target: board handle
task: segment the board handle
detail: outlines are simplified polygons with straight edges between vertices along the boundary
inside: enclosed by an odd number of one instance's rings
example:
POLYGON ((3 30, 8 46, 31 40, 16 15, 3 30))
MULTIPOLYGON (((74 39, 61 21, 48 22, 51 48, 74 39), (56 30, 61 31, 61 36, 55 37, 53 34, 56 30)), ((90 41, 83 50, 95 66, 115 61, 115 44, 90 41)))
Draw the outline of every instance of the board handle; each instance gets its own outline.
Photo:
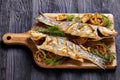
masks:
POLYGON ((5 44, 11 45, 15 44, 20 45, 27 45, 27 39, 30 38, 30 35, 25 33, 17 33, 19 34, 13 33, 7 33, 3 35, 2 39, 5 44))

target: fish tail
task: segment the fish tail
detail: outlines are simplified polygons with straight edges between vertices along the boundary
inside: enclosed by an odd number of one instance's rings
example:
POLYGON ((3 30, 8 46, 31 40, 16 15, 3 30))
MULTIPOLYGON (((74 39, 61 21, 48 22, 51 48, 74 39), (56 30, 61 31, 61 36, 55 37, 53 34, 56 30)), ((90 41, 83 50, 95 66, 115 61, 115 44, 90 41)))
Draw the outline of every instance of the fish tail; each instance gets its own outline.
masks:
POLYGON ((105 69, 106 65, 105 67, 105 60, 101 59, 103 58, 96 57, 98 58, 94 58, 96 59, 94 60, 96 65, 97 65, 103 69, 105 69))
POLYGON ((57 21, 46 16, 41 12, 39 12, 39 15, 36 19, 40 22, 50 26, 54 25, 58 25, 59 21, 57 21))
POLYGON ((105 65, 106 60, 105 62, 105 60, 95 55, 90 52, 89 52, 86 50, 84 48, 81 44, 78 48, 77 46, 77 49, 79 53, 83 58, 92 62, 98 66, 103 69, 105 69, 106 66, 105 65))
POLYGON ((90 61, 91 61, 100 67, 100 68, 105 69, 106 66, 105 65, 106 60, 105 62, 105 60, 97 56, 92 54, 93 53, 86 52, 90 55, 88 57, 90 61))

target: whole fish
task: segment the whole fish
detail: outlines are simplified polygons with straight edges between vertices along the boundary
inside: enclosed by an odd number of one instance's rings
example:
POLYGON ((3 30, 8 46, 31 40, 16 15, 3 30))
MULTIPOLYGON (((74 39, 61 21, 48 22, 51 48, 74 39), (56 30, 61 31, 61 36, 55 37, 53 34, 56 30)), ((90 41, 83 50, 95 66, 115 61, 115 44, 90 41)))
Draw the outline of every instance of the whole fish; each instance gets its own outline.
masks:
POLYGON ((95 55, 94 55, 91 53, 85 50, 84 50, 82 45, 77 45, 67 39, 68 38, 63 37, 55 36, 57 37, 53 36, 52 36, 41 33, 34 31, 30 31, 30 33, 34 41, 34 38, 38 38, 39 36, 39 42, 40 40, 40 39, 45 38, 45 42, 44 40, 43 43, 39 45, 37 45, 37 48, 40 49, 48 51, 58 55, 63 56, 69 57, 76 60, 81 61, 82 57, 84 59, 86 59, 92 62, 100 67, 104 69, 105 67, 105 60, 95 55))
POLYGON ((54 25, 58 25, 58 28, 65 33, 70 34, 75 36, 84 37, 91 38, 89 39, 96 40, 100 40, 104 38, 107 38, 112 37, 117 35, 117 33, 114 29, 110 29, 106 27, 99 26, 87 24, 79 22, 65 21, 63 22, 57 21, 44 15, 41 13, 40 14, 37 18, 38 21, 43 23, 47 25, 53 26, 54 25))

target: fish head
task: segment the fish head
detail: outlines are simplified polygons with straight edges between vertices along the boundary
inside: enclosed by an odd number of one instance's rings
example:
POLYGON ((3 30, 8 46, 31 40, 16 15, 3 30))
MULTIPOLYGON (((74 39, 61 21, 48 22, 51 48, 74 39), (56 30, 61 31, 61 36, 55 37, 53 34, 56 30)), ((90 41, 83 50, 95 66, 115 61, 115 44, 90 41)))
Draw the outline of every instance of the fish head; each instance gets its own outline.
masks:
POLYGON ((108 37, 117 36, 118 33, 113 29, 112 30, 105 27, 98 27, 98 32, 104 37, 108 37))

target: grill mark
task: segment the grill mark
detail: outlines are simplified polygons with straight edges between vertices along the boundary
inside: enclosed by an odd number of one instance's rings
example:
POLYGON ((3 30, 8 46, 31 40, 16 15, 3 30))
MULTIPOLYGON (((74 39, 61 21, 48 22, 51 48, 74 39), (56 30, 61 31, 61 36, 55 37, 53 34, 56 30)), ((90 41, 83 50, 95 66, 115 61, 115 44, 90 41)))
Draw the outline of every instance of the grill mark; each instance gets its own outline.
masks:
POLYGON ((67 32, 68 31, 73 27, 75 26, 72 26, 76 24, 74 23, 70 24, 65 30, 67 32))
POLYGON ((75 44, 71 44, 73 45, 73 54, 75 58, 76 50, 76 45, 75 44))
POLYGON ((66 39, 64 39, 64 44, 66 48, 66 54, 69 55, 67 43, 66 39))
POLYGON ((59 42, 58 37, 56 37, 54 38, 57 44, 58 46, 59 44, 59 42))
POLYGON ((53 40, 48 40, 46 43, 46 45, 49 45, 52 41, 53 40))
MULTIPOLYGON (((53 45, 52 49, 53 51, 51 52, 55 52, 55 48, 53 41, 55 41, 53 40, 55 39, 51 38, 52 42, 52 47, 53 45)), ((57 53, 55 53, 55 54, 56 54, 57 53)))

